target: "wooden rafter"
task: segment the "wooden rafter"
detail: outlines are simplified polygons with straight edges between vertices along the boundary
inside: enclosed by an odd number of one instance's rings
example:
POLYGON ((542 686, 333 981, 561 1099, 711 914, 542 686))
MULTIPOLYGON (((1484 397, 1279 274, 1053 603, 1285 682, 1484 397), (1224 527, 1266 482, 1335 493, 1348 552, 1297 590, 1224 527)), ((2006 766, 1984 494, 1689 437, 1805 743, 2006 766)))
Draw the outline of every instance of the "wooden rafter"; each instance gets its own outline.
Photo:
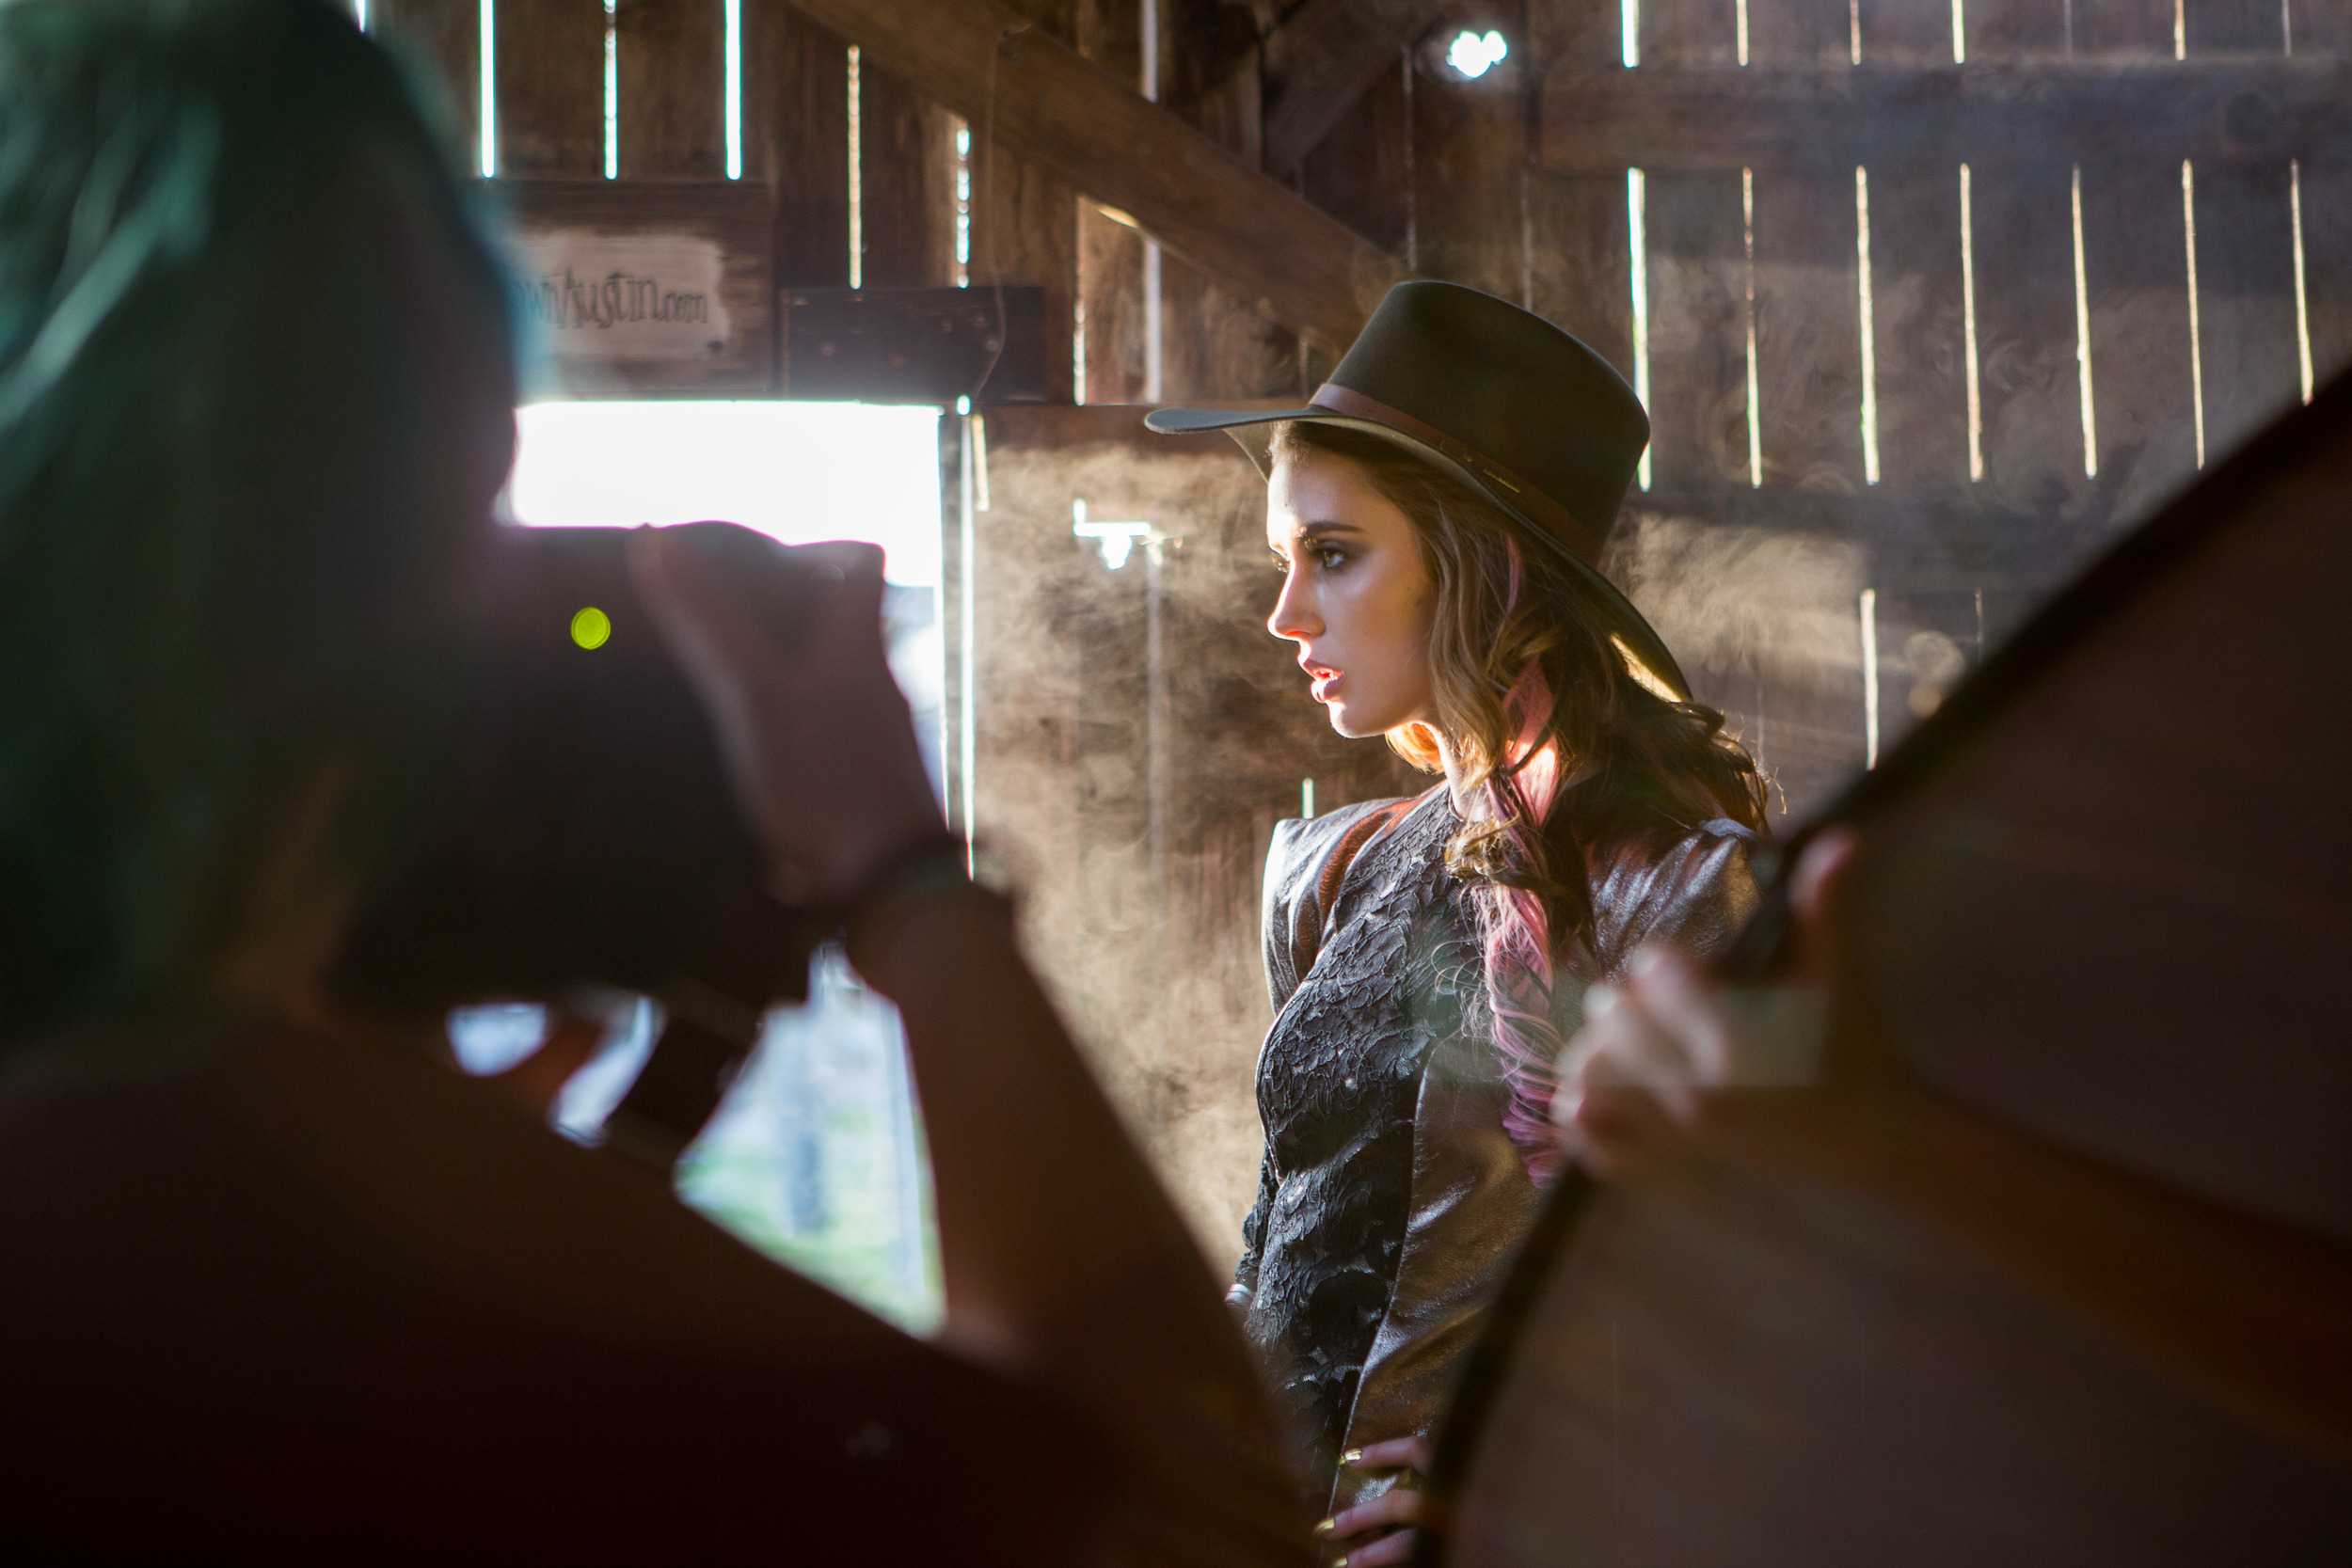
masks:
POLYGON ((1153 238, 1263 312, 1327 349, 1343 349, 1388 285, 1405 276, 1401 262, 1031 24, 1002 0, 788 0, 794 8, 855 45, 914 87, 964 115, 976 139, 1054 167, 1093 200, 1127 213, 1153 238))
POLYGON ((2342 60, 2273 58, 2199 61, 2044 61, 1915 69, 1645 67, 1638 71, 1575 65, 1553 70, 1544 84, 1542 159, 1563 172, 1740 168, 1848 170, 1853 167, 2089 164, 2175 161, 2274 163, 2343 150, 2352 134, 2352 65, 2342 60))
POLYGON ((1348 108, 1371 89, 1384 71, 1396 69, 1400 52, 1426 32, 1444 8, 1442 0, 1308 0, 1265 40, 1267 105, 1263 135, 1266 166, 1277 170, 1294 169, 1321 142, 1348 108))

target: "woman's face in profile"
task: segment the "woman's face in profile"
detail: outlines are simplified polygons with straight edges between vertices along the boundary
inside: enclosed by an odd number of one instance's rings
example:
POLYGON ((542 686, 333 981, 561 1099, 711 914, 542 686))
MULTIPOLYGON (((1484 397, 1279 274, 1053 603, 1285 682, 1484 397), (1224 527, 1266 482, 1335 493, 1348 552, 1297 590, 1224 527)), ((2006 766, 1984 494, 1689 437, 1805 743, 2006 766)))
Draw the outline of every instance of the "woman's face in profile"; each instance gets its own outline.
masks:
POLYGON ((1334 730, 1350 737, 1371 736, 1434 715, 1434 692, 1427 649, 1436 593, 1412 523, 1404 511, 1378 493, 1359 464, 1326 452, 1277 463, 1267 484, 1267 541, 1282 578, 1282 589, 1266 624, 1271 634, 1295 643, 1313 698, 1324 705, 1334 730))

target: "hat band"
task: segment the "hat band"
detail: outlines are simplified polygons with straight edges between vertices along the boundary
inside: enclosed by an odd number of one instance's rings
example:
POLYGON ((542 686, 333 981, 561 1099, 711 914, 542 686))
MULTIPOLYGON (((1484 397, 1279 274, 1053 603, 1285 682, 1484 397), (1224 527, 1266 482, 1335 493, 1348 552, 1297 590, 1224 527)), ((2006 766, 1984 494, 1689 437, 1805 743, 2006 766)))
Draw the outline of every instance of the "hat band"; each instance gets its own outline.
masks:
POLYGON ((1510 505, 1556 536, 1577 558, 1591 566, 1598 560, 1601 541, 1568 511, 1541 489, 1472 447, 1409 414, 1336 383, 1325 382, 1310 399, 1311 405, 1339 415, 1385 426, 1418 441, 1497 487, 1510 505))

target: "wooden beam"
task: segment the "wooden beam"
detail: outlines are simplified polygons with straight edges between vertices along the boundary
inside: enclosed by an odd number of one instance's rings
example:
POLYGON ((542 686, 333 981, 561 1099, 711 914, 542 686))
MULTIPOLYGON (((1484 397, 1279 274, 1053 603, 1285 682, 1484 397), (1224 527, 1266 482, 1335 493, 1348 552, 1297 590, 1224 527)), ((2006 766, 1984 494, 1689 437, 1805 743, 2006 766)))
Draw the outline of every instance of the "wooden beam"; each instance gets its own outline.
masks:
POLYGON ((1996 580, 2007 586, 2044 587, 2067 576, 2140 520, 2138 516, 2120 515, 2097 503, 2065 515, 2013 504, 1978 485, 1956 491, 1944 487, 1892 492, 1878 486, 1849 493, 1782 486, 1691 486, 1629 494, 1625 503, 1625 528, 1641 519, 1670 519, 1720 531, 1798 535, 1856 546, 1864 552, 1875 580, 1915 590, 1963 587, 1996 580))
POLYGON ((786 397, 803 400, 947 404, 965 394, 993 404, 1066 401, 1066 388, 1053 388, 1047 346, 1047 290, 1033 284, 996 287, 882 289, 864 291, 785 289, 780 295, 781 390, 786 397))
POLYGON ((1395 68, 1399 52, 1425 33, 1444 8, 1444 0, 1308 0, 1264 40, 1267 100, 1263 137, 1265 166, 1280 173, 1294 170, 1328 135, 1343 114, 1395 68))
POLYGON ((1638 72, 1565 62, 1545 80, 1541 157, 1553 169, 1577 172, 1733 168, 1851 170, 1857 166, 2048 166, 2124 159, 2274 164, 2347 150, 2352 134, 2352 60, 2243 57, 2199 62, 2058 60, 1906 69, 1644 66, 1638 72))
POLYGON ((794 8, 858 45, 918 89, 952 106, 1005 150, 1057 168, 1086 196, 1129 214, 1160 243, 1273 318, 1327 347, 1345 347, 1387 287, 1405 274, 1392 258, 1033 25, 1000 0, 791 0, 794 8))

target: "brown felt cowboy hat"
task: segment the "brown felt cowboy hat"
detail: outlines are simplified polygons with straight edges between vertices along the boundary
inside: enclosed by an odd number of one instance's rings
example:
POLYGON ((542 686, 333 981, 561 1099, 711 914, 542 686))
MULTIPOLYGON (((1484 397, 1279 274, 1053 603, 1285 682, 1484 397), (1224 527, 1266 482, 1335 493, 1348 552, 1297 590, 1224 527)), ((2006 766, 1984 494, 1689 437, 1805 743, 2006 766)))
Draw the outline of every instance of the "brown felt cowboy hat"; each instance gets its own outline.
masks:
POLYGON ((1626 596, 1598 571, 1598 561, 1649 436, 1648 419, 1634 392, 1600 354, 1537 315, 1473 289, 1439 281, 1409 281, 1391 288, 1330 376, 1303 407, 1274 411, 1154 409, 1145 424, 1163 435, 1224 430, 1241 444, 1263 474, 1273 426, 1286 420, 1312 420, 1358 429, 1410 449, 1500 508, 1575 568, 1637 673, 1686 699, 1690 687, 1667 645, 1626 596))

